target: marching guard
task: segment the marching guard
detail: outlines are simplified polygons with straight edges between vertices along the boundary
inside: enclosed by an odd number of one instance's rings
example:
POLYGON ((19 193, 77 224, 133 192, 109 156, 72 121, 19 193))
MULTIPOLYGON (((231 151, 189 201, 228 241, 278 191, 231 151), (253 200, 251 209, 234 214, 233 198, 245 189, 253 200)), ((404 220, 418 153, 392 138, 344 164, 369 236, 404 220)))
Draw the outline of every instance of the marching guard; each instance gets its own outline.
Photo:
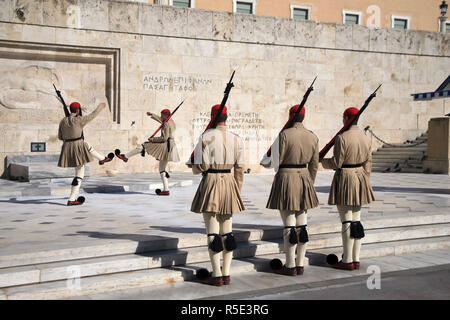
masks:
POLYGON ((172 118, 168 118, 172 115, 169 109, 163 109, 160 117, 150 112, 147 112, 147 116, 149 116, 153 119, 162 124, 161 133, 160 137, 150 137, 147 142, 144 143, 126 154, 121 154, 120 150, 116 148, 115 153, 117 157, 127 163, 129 158, 139 154, 145 157, 145 151, 159 161, 159 170, 162 182, 163 182, 163 190, 157 189, 155 194, 162 196, 169 196, 170 192, 168 186, 168 179, 170 176, 167 170, 168 162, 176 162, 180 161, 178 152, 174 137, 174 133, 176 129, 176 125, 172 118))
POLYGON ((342 227, 343 256, 341 261, 332 264, 333 268, 348 270, 359 269, 360 263, 359 255, 361 244, 361 240, 364 236, 364 229, 360 220, 360 216, 361 206, 368 204, 375 200, 372 188, 369 179, 371 168, 372 158, 370 141, 357 125, 358 108, 346 108, 343 117, 343 121, 344 125, 353 120, 352 124, 347 131, 343 132, 336 137, 333 154, 332 158, 319 160, 325 169, 331 169, 335 170, 328 201, 329 205, 336 205, 340 216, 342 227))
POLYGON ((81 182, 84 177, 85 168, 84 165, 94 160, 93 158, 99 159, 99 165, 109 162, 113 159, 114 155, 112 152, 106 158, 100 154, 88 143, 84 141, 83 128, 99 114, 106 107, 106 103, 100 103, 93 112, 86 116, 82 116, 81 105, 77 102, 70 103, 70 114, 62 119, 59 125, 58 138, 64 141, 62 147, 58 164, 59 167, 75 167, 75 176, 72 183, 71 193, 67 205, 70 206, 83 204, 85 199, 81 197, 76 198, 81 186, 81 182))
POLYGON ((194 174, 202 174, 203 176, 192 203, 191 212, 202 213, 206 228, 208 249, 212 266, 212 275, 203 280, 204 283, 217 286, 230 284, 230 269, 233 251, 236 247, 236 242, 232 230, 232 215, 245 209, 240 194, 243 182, 244 170, 244 164, 243 141, 239 136, 228 131, 226 126, 227 114, 227 106, 214 105, 211 110, 211 123, 218 123, 213 125, 202 134, 194 151, 194 156, 188 163, 194 174), (220 265, 221 252, 223 260, 222 269, 220 265))
POLYGON ((283 235, 286 258, 286 263, 281 268, 275 269, 275 273, 292 276, 304 274, 304 261, 308 239, 307 224, 307 211, 318 206, 318 199, 314 187, 314 183, 318 168, 319 160, 318 137, 311 131, 306 129, 302 123, 305 117, 305 108, 297 105, 290 108, 289 113, 291 127, 285 129, 280 133, 276 142, 272 147, 272 153, 269 159, 266 155, 260 164, 267 168, 274 167, 276 172, 266 208, 279 210, 284 227, 283 235), (277 144, 280 148, 278 153, 277 144))

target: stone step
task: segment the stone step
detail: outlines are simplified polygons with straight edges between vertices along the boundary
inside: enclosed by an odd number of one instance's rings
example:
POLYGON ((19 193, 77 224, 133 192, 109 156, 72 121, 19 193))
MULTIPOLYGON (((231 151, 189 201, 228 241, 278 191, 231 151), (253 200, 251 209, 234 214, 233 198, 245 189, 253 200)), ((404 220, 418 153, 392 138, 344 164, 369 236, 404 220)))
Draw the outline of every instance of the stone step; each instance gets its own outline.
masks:
MULTIPOLYGON (((74 178, 74 168, 61 168, 57 166, 57 162, 31 162, 29 163, 11 163, 9 167, 9 176, 10 180, 29 181, 37 180, 41 179, 64 178, 74 178)), ((90 176, 90 166, 86 164, 85 169, 85 176, 88 177, 90 176)))
POLYGON ((377 154, 372 157, 373 161, 381 160, 388 161, 397 161, 397 162, 401 161, 410 160, 417 161, 421 161, 423 157, 423 155, 395 155, 381 154, 377 154))
MULTIPOLYGON (((170 237, 155 236, 153 240, 149 235, 149 240, 138 242, 130 240, 119 240, 93 246, 64 247, 57 249, 43 251, 30 247, 28 252, 21 252, 23 253, 3 251, 0 257, 0 268, 20 267, 34 265, 57 262, 62 262, 86 259, 116 256, 122 255, 152 253, 151 252, 167 250, 185 250, 188 248, 205 246, 205 234, 193 234, 185 237, 170 237)), ((413 216, 408 210, 403 214, 391 214, 388 219, 382 215, 374 217, 369 217, 364 220, 364 226, 366 230, 385 228, 390 228, 405 227, 413 225, 421 225, 426 226, 430 225, 450 223, 450 215, 444 214, 430 214, 428 215, 420 213, 420 216, 413 216)), ((255 241, 272 241, 276 239, 280 239, 282 234, 282 227, 276 226, 258 226, 258 228, 251 229, 235 228, 234 231, 237 243, 243 243, 255 241)), ((311 237, 317 235, 339 233, 341 228, 339 224, 340 223, 318 222, 308 226, 308 231, 311 237)), ((398 210, 403 212, 406 209, 400 208, 398 210)))
MULTIPOLYGON (((195 280, 195 272, 201 268, 211 269, 210 261, 202 263, 176 266, 169 268, 144 270, 89 277, 80 279, 63 280, 32 285, 26 285, 0 289, 0 299, 8 299, 12 300, 25 299, 65 299, 111 292, 155 286, 195 280)), ((373 244, 362 244, 360 258, 379 257, 389 255, 395 255, 432 250, 448 249, 450 245, 450 237, 439 237, 420 240, 415 240, 388 242, 373 244)), ((271 254, 248 258, 233 259, 231 269, 232 275, 242 274, 252 272, 270 271, 270 261, 275 258, 285 261, 285 254, 271 254)), ((327 254, 332 253, 339 254, 342 250, 341 246, 322 250, 307 250, 307 264, 323 264, 327 254)))
MULTIPOLYGON (((76 260, 21 267, 6 268, 0 269, 0 288, 22 285, 48 282, 68 279, 75 273, 81 278, 92 276, 140 270, 170 267, 171 266, 205 262, 209 260, 209 254, 206 246, 189 248, 183 250, 172 250, 158 251, 149 253, 124 255, 87 259, 76 260)), ((238 247, 233 253, 233 258, 240 258, 251 257, 256 255, 275 254, 282 252, 281 239, 272 242, 262 241, 257 241, 248 243, 239 243, 238 247)))
POLYGON ((387 152, 401 152, 405 151, 410 152, 422 152, 427 151, 427 146, 405 147, 402 145, 400 143, 399 147, 384 147, 377 149, 376 153, 387 152))
MULTIPOLYGON (((0 288, 27 284, 40 283, 67 279, 71 274, 75 273, 82 277, 95 276, 105 274, 166 267, 170 266, 204 262, 210 260, 206 245, 201 247, 187 248, 183 250, 169 250, 157 252, 96 258, 76 260, 22 267, 4 268, 0 270, 0 288)), ((397 241, 421 238, 449 236, 450 232, 450 223, 420 226, 373 229, 366 228, 366 236, 363 243, 374 243, 390 241, 397 241)), ((259 241, 243 243, 239 243, 233 255, 235 258, 250 257, 267 254, 274 254, 282 252, 283 242, 281 237, 270 241, 259 241)), ((309 249, 322 249, 341 245, 341 232, 335 232, 326 234, 310 235, 309 249)))
MULTIPOLYGON (((442 237, 435 237, 423 239, 405 240, 389 242, 385 242, 366 244, 363 239, 360 255, 360 259, 380 257, 392 255, 399 255, 417 252, 424 252, 432 250, 441 250, 450 248, 450 236, 444 236, 442 237)), ((331 248, 308 250, 307 255, 310 265, 317 265, 326 264, 326 256, 329 254, 336 254, 339 258, 342 253, 342 246, 340 246, 331 248)))

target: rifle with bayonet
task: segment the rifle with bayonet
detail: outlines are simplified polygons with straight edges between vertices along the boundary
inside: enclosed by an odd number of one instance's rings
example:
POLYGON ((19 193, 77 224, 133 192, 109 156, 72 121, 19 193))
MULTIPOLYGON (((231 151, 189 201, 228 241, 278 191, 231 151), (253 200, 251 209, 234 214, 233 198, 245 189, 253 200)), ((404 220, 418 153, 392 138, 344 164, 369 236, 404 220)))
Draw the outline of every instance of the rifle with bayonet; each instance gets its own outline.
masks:
POLYGON ((175 109, 162 123, 157 130, 153 133, 149 139, 149 140, 155 136, 167 121, 168 121, 184 102, 184 99, 175 109))
POLYGON ((348 121, 330 141, 320 152, 319 155, 319 159, 323 159, 324 157, 327 153, 334 145, 337 136, 346 131, 352 126, 354 122, 358 120, 360 115, 361 115, 368 106, 372 99, 376 96, 376 92, 378 91, 382 84, 380 84, 377 88, 366 100, 364 104, 360 109, 356 115, 350 119, 348 121))
MULTIPOLYGON (((280 132, 280 133, 284 130, 291 127, 293 121, 296 117, 301 111, 303 109, 310 94, 313 90, 313 85, 315 82, 317 78, 317 76, 316 76, 310 86, 305 93, 301 102, 294 115, 290 117, 280 132)), ((266 156, 269 157, 271 156, 271 147, 268 148, 270 149, 266 152, 266 156)))
POLYGON ((60 91, 58 90, 57 89, 55 85, 53 83, 53 86, 55 90, 58 97, 63 105, 64 112, 66 117, 70 116, 70 113, 68 108, 62 96, 60 91))
MULTIPOLYGON (((208 129, 212 128, 216 128, 219 118, 219 116, 222 112, 224 108, 228 98, 230 92, 232 87, 234 87, 234 85, 232 81, 235 73, 235 71, 234 70, 229 81, 226 86, 224 93, 224 96, 220 105, 218 112, 214 118, 210 122, 204 131, 205 133, 208 129)), ((188 162, 189 164, 193 164, 194 162, 194 150, 191 154, 190 158, 188 162)))

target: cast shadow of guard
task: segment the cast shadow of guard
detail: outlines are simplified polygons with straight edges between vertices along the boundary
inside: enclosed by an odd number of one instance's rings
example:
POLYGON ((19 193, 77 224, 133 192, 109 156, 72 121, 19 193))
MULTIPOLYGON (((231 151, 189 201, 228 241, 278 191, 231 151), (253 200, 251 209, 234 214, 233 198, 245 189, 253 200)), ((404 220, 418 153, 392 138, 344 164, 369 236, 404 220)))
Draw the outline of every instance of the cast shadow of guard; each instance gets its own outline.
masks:
POLYGON ((44 199, 24 200, 17 200, 16 198, 12 198, 8 200, 0 200, 0 203, 5 203, 24 204, 50 204, 55 205, 62 206, 66 207, 66 204, 50 201, 48 200, 57 200, 55 199, 44 199))
MULTIPOLYGON (((153 264, 150 262, 151 267, 148 269, 158 268, 173 269, 174 266, 187 263, 188 251, 178 250, 179 239, 174 237, 169 237, 154 235, 130 234, 118 234, 105 232, 91 231, 78 231, 77 234, 99 239, 106 239, 129 240, 137 242, 136 248, 134 254, 152 259, 153 264)), ((117 254, 127 254, 126 252, 117 254)))

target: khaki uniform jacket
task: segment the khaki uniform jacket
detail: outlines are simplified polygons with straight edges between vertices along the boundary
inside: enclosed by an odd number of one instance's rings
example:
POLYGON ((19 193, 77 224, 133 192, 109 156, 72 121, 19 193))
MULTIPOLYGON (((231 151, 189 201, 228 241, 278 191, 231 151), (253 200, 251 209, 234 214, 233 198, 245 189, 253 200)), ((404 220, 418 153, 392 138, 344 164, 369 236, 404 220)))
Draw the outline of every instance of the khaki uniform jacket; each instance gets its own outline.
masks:
POLYGON ((86 116, 77 116, 73 113, 68 117, 62 119, 59 125, 58 138, 64 141, 61 152, 58 164, 59 167, 76 167, 81 166, 94 160, 89 151, 89 145, 82 139, 74 141, 65 141, 66 140, 78 138, 82 136, 83 128, 91 121, 102 111, 102 107, 98 106, 93 112, 86 116))
POLYGON ((314 183, 318 168, 319 161, 318 138, 314 133, 306 129, 302 123, 296 122, 293 127, 283 130, 279 136, 279 161, 280 165, 287 164, 307 164, 307 168, 279 168, 274 178, 270 195, 266 208, 273 209, 295 211, 305 210, 317 207, 319 203, 314 186, 314 183))
POLYGON ((367 204, 375 200, 372 188, 370 184, 369 178, 371 170, 372 157, 371 150, 371 145, 369 140, 357 125, 353 125, 346 131, 339 135, 336 139, 332 158, 322 160, 323 167, 326 169, 332 169, 336 170, 332 183, 328 203, 330 204, 354 206, 359 206, 367 204), (345 164, 362 164, 362 166, 357 168, 340 168, 345 164))
MULTIPOLYGON (((154 137, 152 142, 145 142, 144 147, 147 153, 152 156, 157 160, 170 161, 176 162, 180 161, 179 156, 174 137, 174 133, 176 129, 175 122, 170 118, 163 126, 160 131, 162 134, 158 137, 154 137)), ((160 123, 163 123, 161 117, 152 114, 151 118, 155 120, 160 123)))
POLYGON ((193 174, 204 174, 192 203, 191 212, 201 213, 232 214, 245 210, 240 194, 243 182, 244 170, 244 151, 242 138, 228 131, 226 126, 219 126, 216 128, 207 130, 202 135, 199 142, 196 146, 194 164, 201 154, 201 161, 192 166, 193 174), (205 173, 209 169, 235 169, 230 173, 205 173))

